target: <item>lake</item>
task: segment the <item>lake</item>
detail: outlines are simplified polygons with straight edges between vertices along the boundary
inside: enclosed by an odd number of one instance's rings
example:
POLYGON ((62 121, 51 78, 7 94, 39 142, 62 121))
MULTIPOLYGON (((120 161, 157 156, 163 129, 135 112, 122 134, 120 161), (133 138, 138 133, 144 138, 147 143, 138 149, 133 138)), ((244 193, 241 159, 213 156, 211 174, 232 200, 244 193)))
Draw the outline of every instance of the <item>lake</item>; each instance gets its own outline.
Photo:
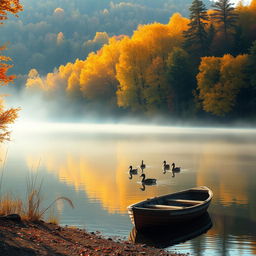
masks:
MULTIPOLYGON (((210 187, 215 195, 208 211, 211 223, 201 227, 203 231, 201 235, 182 243, 173 246, 170 240, 174 238, 167 235, 161 242, 167 250, 189 253, 196 255, 256 255, 256 129, 192 128, 125 125, 50 124, 17 124, 12 135, 12 141, 1 146, 1 156, 2 164, 7 151, 7 159, 3 177, 2 192, 7 191, 24 198, 26 193, 26 180, 31 173, 43 182, 43 198, 46 205, 58 196, 65 196, 71 198, 76 208, 72 210, 65 202, 59 201, 56 205, 56 213, 59 217, 61 225, 77 226, 90 231, 100 231, 103 236, 127 239, 132 236, 133 228, 127 213, 127 206, 138 201, 151 197, 202 185, 210 187), (143 171, 148 178, 157 178, 157 185, 143 187, 140 182, 140 170, 138 175, 129 176, 128 168, 131 164, 134 168, 140 165, 142 158, 148 167, 143 171), (165 159, 169 163, 175 162, 181 168, 181 172, 174 175, 170 172, 163 173, 162 164, 165 159)), ((150 241, 154 244, 154 239, 150 241)))

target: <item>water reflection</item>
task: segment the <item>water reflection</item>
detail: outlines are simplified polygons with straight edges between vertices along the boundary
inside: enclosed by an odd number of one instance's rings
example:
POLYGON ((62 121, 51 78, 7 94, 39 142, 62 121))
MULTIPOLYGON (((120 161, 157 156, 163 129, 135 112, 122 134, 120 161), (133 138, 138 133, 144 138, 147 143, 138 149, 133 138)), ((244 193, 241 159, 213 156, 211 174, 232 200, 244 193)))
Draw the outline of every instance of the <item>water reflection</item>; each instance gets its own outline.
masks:
POLYGON ((145 191, 146 187, 145 184, 142 183, 142 187, 140 189, 141 191, 145 191))
POLYGON ((141 191, 145 191, 147 186, 148 187, 149 187, 157 185, 155 184, 157 183, 153 184, 149 184, 141 183, 140 191, 141 189, 141 191))
POLYGON ((143 172, 146 167, 146 163, 145 165, 144 160, 142 160, 140 167, 140 168, 143 174, 143 172))
MULTIPOLYGON (((247 149, 239 144, 229 143, 221 141, 211 140, 199 144, 192 141, 184 143, 182 142, 176 142, 176 139, 170 138, 164 142, 159 138, 149 137, 143 138, 139 141, 123 138, 87 138, 78 141, 68 138, 56 138, 54 143, 49 140, 30 150, 26 148, 26 157, 29 170, 40 158, 44 168, 58 176, 60 181, 74 186, 75 190, 80 191, 84 191, 90 198, 100 200, 104 208, 111 212, 118 210, 118 211, 125 214, 127 205, 144 199, 144 195, 136 193, 136 182, 132 183, 126 182, 125 171, 130 162, 139 163, 141 155, 145 155, 153 169, 146 168, 144 172, 152 174, 159 180, 157 189, 148 190, 147 196, 149 197, 163 193, 169 193, 181 189, 189 187, 205 185, 210 187, 214 192, 214 199, 217 206, 222 207, 234 204, 243 205, 248 205, 249 198, 254 199, 253 193, 249 193, 248 188, 253 186, 256 187, 255 180, 250 177, 254 175, 252 172, 252 165, 249 161, 244 162, 243 156, 245 152, 250 156, 252 147, 249 145, 247 149), (158 168, 161 161, 166 155, 170 155, 184 166, 188 166, 188 171, 177 177, 174 171, 171 176, 179 179, 174 185, 168 180, 169 176, 167 177, 162 176, 158 168), (139 144, 138 151, 135 150, 135 144, 139 144), (111 200, 115 197, 118 200, 111 200)), ((256 219, 253 208, 249 206, 250 217, 256 219)), ((134 181, 138 181, 138 178, 133 178, 134 181)), ((22 152, 24 148, 22 144, 22 152)))
POLYGON ((181 243, 183 243, 187 241, 197 237, 208 231, 212 226, 212 222, 210 217, 208 213, 207 213, 197 219, 193 220, 193 222, 189 222, 178 225, 169 226, 163 229, 155 230, 151 232, 144 233, 138 232, 134 227, 129 236, 129 240, 135 243, 139 243, 146 244, 158 248, 164 248, 181 243))
MULTIPOLYGON (((255 170, 256 162, 255 154, 256 144, 256 132, 251 131, 235 132, 236 131, 222 133, 211 130, 194 129, 193 132, 175 129, 175 133, 161 134, 154 133, 126 134, 110 134, 84 133, 82 129, 76 133, 72 129, 67 131, 46 133, 26 136, 22 134, 14 139, 8 154, 14 165, 16 173, 12 175, 12 180, 20 173, 25 174, 32 166, 36 166, 41 158, 40 168, 45 176, 49 176, 57 184, 52 184, 52 188, 61 186, 72 193, 72 199, 78 202, 79 207, 85 205, 78 218, 64 210, 61 220, 72 218, 72 224, 89 223, 95 218, 95 229, 104 229, 98 223, 101 219, 105 226, 112 220, 111 225, 117 225, 116 232, 120 231, 120 223, 122 223, 122 231, 125 235, 131 228, 131 224, 127 215, 127 206, 150 197, 171 193, 192 187, 204 185, 210 187, 213 191, 214 195, 212 203, 209 209, 213 222, 213 226, 204 237, 204 241, 195 239, 182 245, 178 250, 185 252, 191 251, 196 252, 206 250, 204 246, 219 254, 228 255, 230 251, 240 248, 241 252, 256 251, 256 235, 255 231, 256 221, 256 174, 255 170), (139 176, 128 176, 127 167, 131 165, 136 166, 141 163, 141 159, 145 159, 146 167, 143 171, 147 177, 157 178, 157 186, 142 186, 139 176), (164 175, 162 167, 163 159, 170 163, 175 162, 182 167, 180 174, 167 170, 164 175), (85 221, 84 216, 90 209, 92 213, 85 221), (219 253, 219 247, 223 247, 224 253, 219 253), (106 218, 102 217, 103 213, 106 218), (24 165, 24 169, 20 168, 24 165)), ((10 171, 4 175, 11 175, 10 171)), ((109 225, 105 230, 108 232, 109 225)))

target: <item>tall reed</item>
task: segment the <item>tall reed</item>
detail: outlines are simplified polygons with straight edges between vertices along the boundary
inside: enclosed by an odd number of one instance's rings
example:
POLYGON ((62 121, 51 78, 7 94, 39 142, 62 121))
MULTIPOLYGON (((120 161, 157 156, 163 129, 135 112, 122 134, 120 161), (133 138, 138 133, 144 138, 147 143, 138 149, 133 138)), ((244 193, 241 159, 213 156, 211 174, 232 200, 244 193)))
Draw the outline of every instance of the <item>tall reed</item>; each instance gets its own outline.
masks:
POLYGON ((3 215, 13 214, 14 213, 22 215, 23 209, 23 204, 22 200, 19 199, 14 197, 12 194, 8 193, 0 197, 0 216, 3 215))
MULTIPOLYGON (((54 206, 57 201, 62 200, 66 201, 73 209, 74 207, 73 202, 69 198, 62 196, 58 197, 52 201, 49 205, 43 208, 42 204, 43 200, 42 195, 42 186, 43 182, 42 178, 38 183, 38 175, 29 175, 26 182, 27 186, 26 197, 25 204, 20 198, 15 198, 12 194, 8 193, 3 195, 1 190, 3 181, 3 174, 4 174, 7 155, 7 152, 3 164, 2 170, 0 176, 0 215, 16 214, 20 215, 22 219, 33 221, 37 221, 43 219, 45 214, 54 206)), ((51 218, 54 222, 58 222, 57 217, 51 216, 51 218)), ((39 163, 37 168, 38 170, 39 163)))
POLYGON ((74 207, 73 203, 69 198, 62 196, 58 197, 51 202, 47 207, 43 208, 42 207, 42 191, 41 193, 42 185, 42 179, 38 184, 37 179, 37 174, 36 176, 32 176, 28 177, 27 182, 27 206, 25 209, 23 218, 33 221, 36 221, 42 219, 47 211, 53 207, 57 201, 62 200, 66 201, 73 209, 74 207))
POLYGON ((6 215, 14 213, 21 214, 23 210, 23 204, 21 199, 15 197, 10 193, 3 194, 2 191, 3 182, 3 178, 6 167, 6 163, 8 152, 8 150, 7 149, 4 159, 3 164, 1 169, 0 180, 0 215, 6 215))

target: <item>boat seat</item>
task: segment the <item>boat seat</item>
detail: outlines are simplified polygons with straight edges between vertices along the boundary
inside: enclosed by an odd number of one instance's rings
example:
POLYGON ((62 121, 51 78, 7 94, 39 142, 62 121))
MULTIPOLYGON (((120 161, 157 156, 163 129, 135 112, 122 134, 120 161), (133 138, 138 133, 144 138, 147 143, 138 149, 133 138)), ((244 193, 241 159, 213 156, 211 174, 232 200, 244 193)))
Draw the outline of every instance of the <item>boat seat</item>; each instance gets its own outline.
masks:
POLYGON ((159 209, 163 209, 176 210, 182 209, 185 207, 179 206, 172 206, 168 205, 152 204, 148 204, 143 206, 147 208, 159 209))
POLYGON ((165 201, 172 203, 172 202, 179 203, 194 205, 200 204, 205 202, 206 201, 194 200, 176 199, 168 199, 165 201))

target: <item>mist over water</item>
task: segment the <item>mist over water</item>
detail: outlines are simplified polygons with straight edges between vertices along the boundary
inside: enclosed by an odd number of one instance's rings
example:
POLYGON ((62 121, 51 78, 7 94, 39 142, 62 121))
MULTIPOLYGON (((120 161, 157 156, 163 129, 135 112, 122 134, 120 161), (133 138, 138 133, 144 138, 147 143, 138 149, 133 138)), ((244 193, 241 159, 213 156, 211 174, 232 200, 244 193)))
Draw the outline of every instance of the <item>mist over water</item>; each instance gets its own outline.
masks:
MULTIPOLYGON (((61 225, 73 225, 92 231, 100 231, 102 235, 127 239, 133 234, 133 228, 127 213, 127 206, 144 199, 199 186, 207 186, 212 189, 214 196, 209 211, 210 222, 200 224, 201 232, 195 226, 192 231, 198 234, 173 246, 170 236, 163 237, 164 248, 194 255, 256 255, 256 174, 255 170, 256 162, 256 124, 253 109, 251 115, 237 105, 238 112, 231 112, 225 117, 214 116, 216 112, 197 111, 192 87, 195 77, 189 82, 183 79, 189 66, 180 65, 182 82, 190 96, 177 105, 182 108, 175 109, 175 100, 186 93, 174 75, 170 86, 179 89, 164 100, 159 96, 161 108, 154 106, 156 91, 136 91, 135 96, 129 99, 129 91, 122 99, 118 95, 127 88, 125 81, 132 88, 136 82, 130 81, 132 73, 124 72, 137 66, 131 61, 126 64, 124 56, 135 47, 129 54, 138 56, 139 66, 144 67, 134 78, 139 82, 142 73, 149 89, 159 87, 167 73, 158 73, 158 66, 166 68, 160 60, 164 54, 167 60, 175 52, 187 59, 187 55, 175 50, 174 46, 183 47, 182 37, 189 21, 178 14, 170 17, 173 12, 179 12, 188 17, 190 1, 137 1, 131 0, 121 3, 117 1, 55 1, 47 0, 44 4, 29 0, 24 0, 25 6, 30 7, 17 20, 9 19, 4 26, 3 39, 8 38, 14 46, 5 54, 13 58, 15 65, 13 72, 20 75, 16 86, 3 88, 2 93, 12 95, 6 98, 6 107, 21 107, 19 119, 11 127, 13 140, 0 146, 0 159, 4 165, 1 192, 10 192, 24 199, 26 194, 26 179, 32 173, 43 181, 43 196, 45 205, 61 195, 71 199, 76 207, 74 211, 59 201, 55 210, 61 225), (155 186, 142 186, 139 167, 143 159, 146 165, 144 172, 147 178, 158 179, 155 186), (162 166, 164 160, 181 168, 180 173, 164 172, 162 166), (139 168, 139 175, 130 175, 128 167, 139 168), (87 61, 86 57, 95 50, 95 56, 87 61), (136 30, 137 24, 148 24, 136 30), (137 94, 142 95, 136 107, 137 94), (166 99, 172 99, 171 104, 166 104, 166 99), (125 42, 124 34, 131 37, 125 42), (132 100, 127 106, 125 100, 132 100), (105 85, 111 85, 107 91, 105 85), (245 116, 250 122, 243 120, 245 116), (144 97, 148 92, 150 97, 144 97)), ((239 10, 250 28, 254 20, 251 7, 239 10)), ((242 39, 247 43, 240 53, 249 52, 250 42, 246 36, 242 39)), ((222 49, 224 44, 218 47, 212 46, 218 53, 212 56, 223 56, 222 49)), ((253 37, 253 33, 245 26, 245 35, 253 37)), ((226 84, 234 84, 231 75, 226 84)), ((255 102, 245 99, 248 106, 255 102)), ((212 106, 218 106, 218 96, 212 106)), ((205 1, 209 8, 213 1, 205 1)), ((145 84, 136 83, 138 89, 145 84)), ((217 32, 216 43, 221 34, 217 32)), ((249 90, 244 98, 251 96, 249 90)), ((239 62, 242 70, 246 66, 239 62)), ((231 88, 227 87, 227 96, 231 88)), ((236 69, 231 74, 237 75, 236 69)), ((221 69, 216 71, 221 74, 221 69)))
POLYGON ((1 148, 1 160, 8 149, 8 159, 4 176, 4 183, 3 190, 8 191, 21 196, 25 196, 25 181, 29 172, 33 172, 43 179, 43 192, 46 205, 53 197, 64 196, 71 198, 76 207, 74 211, 64 204, 58 204, 56 211, 59 215, 61 225, 75 225, 90 231, 98 230, 105 236, 116 236, 127 239, 132 231, 132 226, 127 213, 127 206, 138 201, 151 197, 202 185, 207 186, 213 190, 214 196, 212 203, 208 211, 213 225, 206 233, 189 241, 168 248, 168 250, 176 249, 180 252, 200 253, 202 255, 250 255, 256 251, 255 214, 256 176, 255 169, 256 129, 203 128, 196 127, 188 128, 151 125, 99 124, 71 123, 23 123, 21 119, 13 128, 12 141, 1 148), (131 165, 135 168, 140 165, 142 158, 147 166, 144 172, 148 178, 157 178, 157 185, 142 187, 139 175, 133 175, 131 180, 127 169, 131 165), (172 172, 163 173, 162 166, 163 160, 181 167, 181 172, 172 177, 172 172))

